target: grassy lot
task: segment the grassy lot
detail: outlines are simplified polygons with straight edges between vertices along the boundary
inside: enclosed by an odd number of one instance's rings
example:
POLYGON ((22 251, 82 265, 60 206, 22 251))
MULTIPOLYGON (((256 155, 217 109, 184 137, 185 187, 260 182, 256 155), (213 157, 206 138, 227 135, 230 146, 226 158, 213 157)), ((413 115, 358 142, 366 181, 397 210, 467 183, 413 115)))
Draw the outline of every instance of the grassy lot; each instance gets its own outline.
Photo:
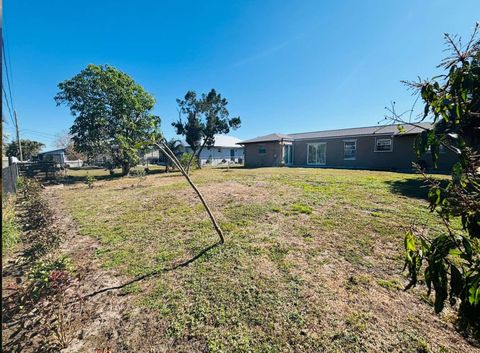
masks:
POLYGON ((428 226, 431 233, 442 229, 436 218, 428 212, 421 180, 415 175, 381 172, 318 169, 265 168, 224 170, 213 169, 194 171, 193 177, 208 200, 226 233, 226 243, 209 250, 187 266, 169 270, 174 265, 190 259, 218 240, 201 205, 182 177, 176 173, 149 175, 146 179, 126 178, 98 181, 90 191, 84 184, 73 184, 58 191, 84 234, 98 239, 101 245, 95 254, 106 268, 128 277, 164 270, 160 275, 129 286, 124 291, 144 314, 145 320, 142 342, 147 348, 162 345, 171 351, 320 352, 391 352, 464 351, 462 339, 452 328, 453 314, 448 311, 441 317, 435 315, 424 289, 403 292, 404 278, 401 273, 403 262, 403 226, 413 223, 428 226))

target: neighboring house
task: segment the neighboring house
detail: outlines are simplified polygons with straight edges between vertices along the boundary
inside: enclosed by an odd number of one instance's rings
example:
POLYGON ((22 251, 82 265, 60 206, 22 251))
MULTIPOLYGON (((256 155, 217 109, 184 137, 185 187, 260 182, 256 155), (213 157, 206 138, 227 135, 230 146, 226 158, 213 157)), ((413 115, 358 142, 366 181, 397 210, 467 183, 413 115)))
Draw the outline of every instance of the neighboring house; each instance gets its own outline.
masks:
POLYGON ((8 157, 2 156, 2 169, 8 167, 9 165, 19 163, 19 160, 15 157, 8 157))
MULTIPOLYGON (((214 145, 210 148, 205 147, 201 152, 199 157, 201 165, 216 165, 224 163, 244 164, 244 148, 240 146, 241 140, 235 137, 226 135, 216 135, 214 145)), ((191 148, 184 142, 183 143, 187 152, 191 152, 191 148)))
POLYGON ((59 149, 38 153, 37 158, 38 161, 50 162, 54 162, 60 164, 65 164, 69 166, 70 167, 79 167, 83 166, 83 161, 81 160, 68 160, 65 154, 65 149, 61 148, 63 149, 59 149))
MULTIPOLYGON (((430 123, 421 123, 416 126, 405 124, 401 133, 396 125, 389 125, 290 134, 272 134, 240 142, 245 148, 245 166, 250 167, 291 166, 314 167, 327 167, 361 169, 388 170, 408 171, 412 169, 412 162, 417 162, 421 160, 428 169, 432 169, 432 162, 428 152, 418 160, 414 148, 414 142, 416 138, 424 129, 433 127, 430 123)), ((452 152, 441 149, 438 164, 438 170, 447 170, 456 162, 456 157, 452 152)))

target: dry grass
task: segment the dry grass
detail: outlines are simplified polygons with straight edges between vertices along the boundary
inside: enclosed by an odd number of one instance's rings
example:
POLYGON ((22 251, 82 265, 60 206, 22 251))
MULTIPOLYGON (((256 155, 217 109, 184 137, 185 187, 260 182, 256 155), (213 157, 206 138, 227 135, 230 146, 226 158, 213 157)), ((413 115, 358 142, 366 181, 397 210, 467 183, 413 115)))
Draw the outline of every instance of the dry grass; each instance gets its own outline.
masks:
MULTIPOLYGON (((441 228, 434 216, 427 211, 420 180, 415 175, 380 172, 316 169, 266 169, 203 170, 194 172, 193 177, 208 200, 226 233, 226 243, 211 250, 191 264, 132 285, 121 293, 130 295, 130 304, 116 328, 118 336, 108 343, 118 351, 294 352, 470 352, 475 350, 454 329, 451 311, 440 317, 434 314, 430 299, 426 298, 423 289, 406 292, 401 291, 405 280, 401 273, 403 233, 401 226, 414 222, 427 225, 433 233, 441 228)), ((83 184, 71 185, 57 191, 80 227, 80 233, 97 238, 101 245, 93 255, 106 268, 128 278, 166 268, 192 257, 218 240, 203 209, 186 183, 178 174, 150 175, 138 184, 135 178, 122 178, 97 182, 91 191, 83 184)))

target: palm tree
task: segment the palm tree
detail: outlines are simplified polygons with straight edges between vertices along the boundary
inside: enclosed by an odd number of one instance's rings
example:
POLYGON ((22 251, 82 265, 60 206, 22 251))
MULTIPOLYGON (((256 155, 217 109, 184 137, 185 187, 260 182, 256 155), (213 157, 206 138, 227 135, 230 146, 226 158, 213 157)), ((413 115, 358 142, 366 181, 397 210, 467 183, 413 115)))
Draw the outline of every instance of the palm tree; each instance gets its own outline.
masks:
MULTIPOLYGON (((177 157, 183 154, 185 149, 180 140, 172 138, 172 139, 168 140, 166 144, 168 147, 177 157)), ((172 164, 171 160, 165 156, 163 156, 165 161, 165 172, 168 172, 169 166, 173 165, 172 164)))

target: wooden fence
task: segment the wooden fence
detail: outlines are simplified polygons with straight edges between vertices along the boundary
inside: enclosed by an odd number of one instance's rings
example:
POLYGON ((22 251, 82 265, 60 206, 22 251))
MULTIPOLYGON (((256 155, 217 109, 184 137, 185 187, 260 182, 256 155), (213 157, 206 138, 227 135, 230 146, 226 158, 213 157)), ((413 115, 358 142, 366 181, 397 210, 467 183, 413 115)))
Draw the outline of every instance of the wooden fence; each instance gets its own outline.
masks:
POLYGON ((32 177, 37 179, 50 180, 55 179, 58 175, 60 173, 66 169, 61 167, 58 163, 52 162, 24 162, 18 164, 19 168, 19 174, 23 176, 32 177))

